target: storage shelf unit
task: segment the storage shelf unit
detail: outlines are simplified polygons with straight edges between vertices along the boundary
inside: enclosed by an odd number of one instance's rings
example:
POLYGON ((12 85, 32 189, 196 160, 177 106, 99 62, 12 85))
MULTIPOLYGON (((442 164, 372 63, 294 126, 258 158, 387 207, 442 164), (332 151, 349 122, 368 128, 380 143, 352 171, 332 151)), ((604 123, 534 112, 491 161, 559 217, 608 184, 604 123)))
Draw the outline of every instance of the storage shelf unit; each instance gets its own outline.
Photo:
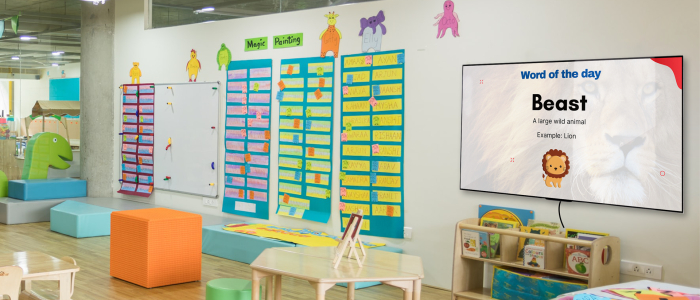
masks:
POLYGON ((452 295, 452 300, 463 299, 491 299, 491 289, 483 287, 484 264, 488 263, 534 271, 587 281, 590 288, 619 283, 620 265, 620 238, 610 236, 599 238, 593 241, 589 241, 574 239, 568 239, 561 235, 542 235, 519 232, 520 228, 508 229, 501 229, 479 226, 479 218, 464 219, 457 223, 455 231, 452 295), (462 229, 501 234, 500 243, 501 258, 488 259, 471 257, 462 255, 462 229), (522 237, 541 240, 545 241, 545 269, 541 269, 523 265, 521 261, 516 261, 518 240, 522 237), (601 258, 599 259, 591 259, 589 275, 586 276, 568 273, 564 261, 564 250, 566 244, 591 247, 591 258, 601 258), (608 258, 605 262, 603 258, 608 258))

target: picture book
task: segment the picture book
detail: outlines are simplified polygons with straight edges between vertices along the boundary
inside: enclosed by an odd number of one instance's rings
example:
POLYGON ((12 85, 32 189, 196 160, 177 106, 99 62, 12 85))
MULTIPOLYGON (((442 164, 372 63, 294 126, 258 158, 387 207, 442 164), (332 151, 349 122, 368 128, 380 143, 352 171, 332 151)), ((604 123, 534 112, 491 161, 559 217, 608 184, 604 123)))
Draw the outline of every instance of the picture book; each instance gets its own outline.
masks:
POLYGON ((528 219, 527 227, 539 228, 543 228, 548 230, 550 233, 550 235, 554 235, 560 231, 562 227, 560 223, 535 220, 530 219, 529 221, 528 219))
MULTIPOLYGON (((600 237, 605 236, 609 236, 609 234, 608 233, 604 233, 588 231, 573 229, 568 229, 567 227, 566 232, 566 237, 569 238, 579 239, 590 240, 591 236, 596 236, 600 237)), ((590 247, 576 246, 567 244, 565 248, 574 248, 576 249, 590 251, 590 247), (587 248, 589 249, 584 249, 587 248)))
POLYGON ((490 258, 490 245, 489 234, 485 232, 478 232, 479 234, 479 240, 480 246, 479 250, 480 258, 490 258))
MULTIPOLYGON (((520 237, 518 244, 518 254, 516 258, 517 261, 522 261, 524 257, 524 250, 525 246, 530 245, 534 245, 544 247, 546 243, 542 240, 524 238, 520 237)), ((524 226, 525 227, 520 227, 520 231, 527 233, 544 235, 548 235, 550 234, 548 229, 540 228, 535 228, 524 226)))
POLYGON ((545 257, 545 249, 543 246, 527 245, 524 249, 523 265, 541 269, 544 269, 545 257))
POLYGON ((588 275, 590 267, 590 252, 588 251, 570 248, 565 248, 565 254, 566 264, 568 272, 572 274, 583 275, 588 275))
MULTIPOLYGON (((520 223, 513 221, 498 219, 487 218, 483 217, 485 218, 481 218, 481 226, 502 229, 518 228, 520 223)), ((489 234, 490 248, 490 258, 494 258, 498 257, 500 253, 499 249, 500 239, 500 234, 491 233, 489 234)))
POLYGON ((480 236, 479 232, 470 230, 462 229, 462 253, 464 256, 475 257, 480 257, 480 236))
POLYGON ((520 227, 526 224, 527 220, 534 219, 534 211, 530 210, 514 208, 493 206, 481 204, 479 205, 478 216, 480 218, 489 218, 501 220, 513 221, 517 223, 520 227))

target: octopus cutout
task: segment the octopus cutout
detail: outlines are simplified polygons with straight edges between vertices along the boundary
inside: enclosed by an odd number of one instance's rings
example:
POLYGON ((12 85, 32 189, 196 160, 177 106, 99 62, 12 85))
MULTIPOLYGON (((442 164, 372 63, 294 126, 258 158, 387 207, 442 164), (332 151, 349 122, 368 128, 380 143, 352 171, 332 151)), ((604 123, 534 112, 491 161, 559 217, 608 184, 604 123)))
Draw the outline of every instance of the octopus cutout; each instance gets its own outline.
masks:
POLYGON ((372 49, 377 52, 381 50, 382 37, 386 34, 386 28, 383 23, 385 20, 384 12, 380 10, 377 15, 369 18, 370 19, 362 18, 360 21, 361 29, 358 35, 362 37, 362 52, 367 52, 372 49), (381 30, 377 31, 377 27, 380 27, 381 30))
POLYGON ((448 28, 452 29, 452 35, 455 37, 459 37, 458 27, 458 23, 460 21, 456 12, 454 12, 454 3, 450 0, 446 0, 443 5, 444 12, 439 14, 434 18, 439 20, 432 26, 438 26, 438 31, 437 38, 441 38, 445 35, 448 28))

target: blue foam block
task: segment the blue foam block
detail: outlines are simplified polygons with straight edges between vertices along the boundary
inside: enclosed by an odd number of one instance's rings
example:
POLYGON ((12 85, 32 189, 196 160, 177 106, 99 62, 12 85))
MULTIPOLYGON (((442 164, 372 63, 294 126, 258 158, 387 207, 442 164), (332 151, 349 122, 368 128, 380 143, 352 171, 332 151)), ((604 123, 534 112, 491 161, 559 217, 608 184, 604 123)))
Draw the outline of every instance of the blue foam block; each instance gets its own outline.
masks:
POLYGON ((265 249, 273 247, 293 247, 297 244, 271 239, 265 238, 223 230, 224 224, 203 227, 202 232, 202 253, 224 258, 249 264, 253 262, 265 249))
POLYGON ((74 201, 68 200, 50 209, 50 227, 52 231, 79 238, 102 236, 110 235, 110 221, 111 213, 116 210, 74 201))
POLYGON ((8 184, 8 196, 16 199, 28 201, 33 200, 38 200, 83 197, 86 197, 86 181, 77 179, 67 178, 60 178, 58 179, 41 179, 19 180, 11 180, 8 184))

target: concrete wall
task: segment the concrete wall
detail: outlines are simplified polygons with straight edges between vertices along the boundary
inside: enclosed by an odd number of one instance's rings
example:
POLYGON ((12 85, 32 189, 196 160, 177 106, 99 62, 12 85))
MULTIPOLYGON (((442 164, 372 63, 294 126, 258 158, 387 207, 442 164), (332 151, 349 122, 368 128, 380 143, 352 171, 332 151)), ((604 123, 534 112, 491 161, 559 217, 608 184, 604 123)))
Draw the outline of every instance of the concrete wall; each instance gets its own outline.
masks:
MULTIPOLYGON (((140 62, 144 82, 169 83, 186 81, 185 64, 191 49, 196 49, 203 65, 198 81, 225 81, 225 73, 217 70, 214 60, 222 42, 227 44, 235 60, 273 58, 273 82, 277 81, 280 59, 318 56, 320 48, 319 34, 326 26, 325 14, 332 10, 339 14, 337 26, 342 32, 341 55, 360 53, 361 45, 359 18, 374 16, 380 9, 385 11, 387 31, 382 49, 406 49, 405 148, 405 225, 413 228, 413 238, 404 240, 367 237, 369 241, 381 241, 404 249, 407 254, 422 256, 427 284, 449 289, 451 280, 454 225, 459 220, 476 216, 479 203, 530 209, 535 211, 537 219, 558 221, 557 202, 522 197, 463 191, 459 190, 461 80, 461 65, 466 64, 675 55, 685 55, 684 106, 684 214, 580 203, 562 203, 562 218, 567 227, 606 232, 621 238, 623 259, 663 266, 663 281, 700 287, 700 184, 700 159, 697 155, 700 151, 700 6, 696 0, 666 2, 653 0, 633 1, 578 0, 496 1, 461 0, 455 1, 460 20, 460 39, 450 36, 437 40, 434 16, 442 11, 442 1, 410 0, 388 0, 336 7, 150 30, 144 30, 144 0, 118 0, 116 4, 114 87, 130 81, 128 73, 133 61, 140 62), (304 32, 304 47, 243 52, 244 38, 304 32)), ((157 190, 150 198, 128 198, 197 212, 235 217, 221 212, 221 208, 204 207, 200 197, 157 190)), ((245 219, 295 228, 306 228, 340 234, 340 217, 334 212, 328 225, 276 216, 276 202, 270 201, 270 220, 245 219)), ((272 129, 270 195, 277 194, 277 154, 278 114, 273 113, 272 129)), ((118 141, 112 148, 111 166, 106 159, 100 167, 106 177, 106 168, 113 168, 111 177, 118 176, 120 162, 116 152, 120 146, 118 141)), ((114 131, 111 135, 118 136, 120 102, 119 90, 112 94, 114 131)), ((334 149, 334 179, 339 173, 339 148, 334 149)), ((339 207, 338 181, 334 185, 332 207, 339 207)), ((339 125, 340 101, 336 99, 335 123, 339 125)), ((279 102, 273 101, 272 112, 279 111, 279 102)), ((623 275, 623 282, 641 278, 623 275)), ((336 126, 335 139, 340 140, 340 126, 336 126)), ((218 184, 223 195, 223 173, 218 184)), ((118 189, 118 181, 114 177, 113 188, 118 189)), ((112 68, 102 63, 101 68, 112 68)))
POLYGON ((116 123, 114 119, 115 115, 113 94, 117 88, 113 85, 114 75, 113 71, 115 47, 114 39, 115 17, 115 1, 109 1, 101 5, 94 5, 90 2, 82 2, 81 72, 81 90, 80 94, 81 110, 81 178, 88 180, 88 196, 97 197, 112 196, 112 185, 115 180, 113 159, 115 141, 114 128, 116 123))

